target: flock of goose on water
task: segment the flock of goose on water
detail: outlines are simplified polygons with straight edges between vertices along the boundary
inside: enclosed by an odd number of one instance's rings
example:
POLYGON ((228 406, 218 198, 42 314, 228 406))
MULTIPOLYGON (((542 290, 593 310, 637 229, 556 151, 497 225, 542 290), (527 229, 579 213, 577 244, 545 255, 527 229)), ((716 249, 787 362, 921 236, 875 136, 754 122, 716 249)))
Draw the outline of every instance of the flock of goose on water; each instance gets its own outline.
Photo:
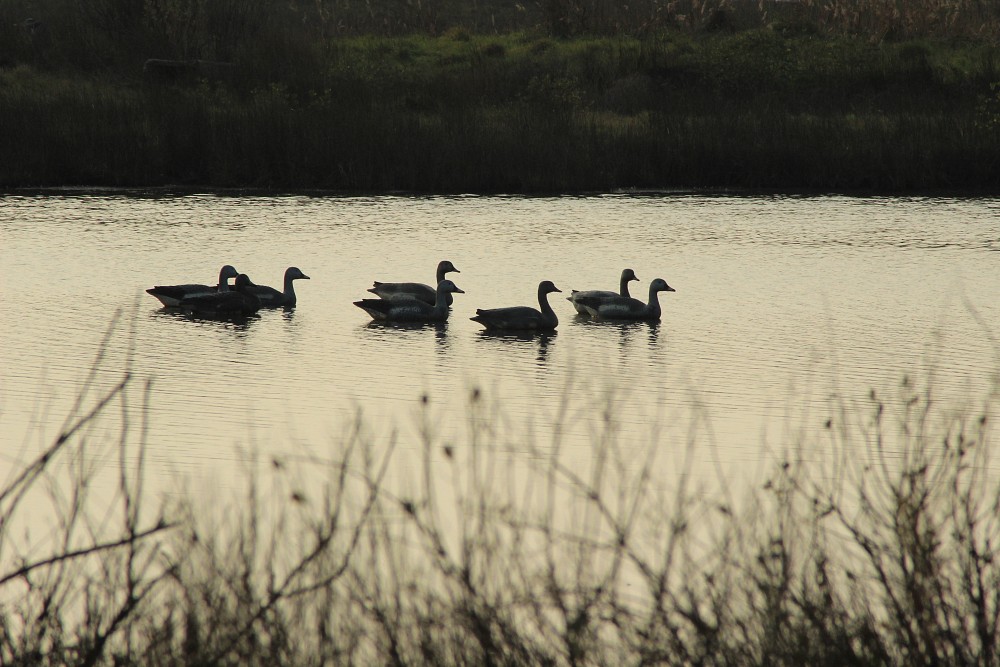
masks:
MULTIPOLYGON (((250 316, 262 308, 294 307, 296 303, 293 281, 310 278, 295 266, 285 270, 283 290, 253 283, 246 274, 241 274, 232 265, 224 265, 220 271, 217 285, 187 284, 155 287, 145 290, 168 308, 177 309, 196 316, 222 318, 250 316)), ((449 316, 454 294, 465 293, 446 274, 460 272, 449 260, 438 263, 435 286, 412 282, 376 282, 368 291, 378 296, 353 302, 378 322, 395 323, 427 323, 444 322, 449 316)), ((661 278, 654 279, 649 286, 648 303, 631 297, 628 283, 639 280, 632 269, 626 268, 621 274, 619 291, 589 290, 583 291, 573 290, 567 298, 579 314, 607 320, 659 320, 662 315, 657 293, 676 291, 661 278)), ((477 310, 471 319, 483 325, 487 330, 510 331, 555 330, 559 320, 548 301, 548 294, 561 291, 548 279, 538 284, 538 309, 526 305, 477 310)))

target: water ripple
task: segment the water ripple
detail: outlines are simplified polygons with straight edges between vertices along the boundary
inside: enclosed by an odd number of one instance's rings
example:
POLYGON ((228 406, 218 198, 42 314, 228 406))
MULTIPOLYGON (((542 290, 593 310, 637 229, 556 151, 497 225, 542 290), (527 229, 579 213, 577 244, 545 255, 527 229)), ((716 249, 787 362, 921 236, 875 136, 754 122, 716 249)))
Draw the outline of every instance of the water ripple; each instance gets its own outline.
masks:
POLYGON ((985 199, 700 196, 488 197, 260 197, 69 192, 4 198, 1 206, 0 337, 4 341, 0 401, 4 450, 16 450, 32 430, 51 436, 84 380, 115 312, 127 313, 104 358, 95 389, 110 386, 125 367, 154 384, 148 436, 159 474, 242 466, 248 449, 282 453, 308 442, 319 448, 339 436, 361 410, 379 437, 400 429, 403 447, 416 447, 416 423, 429 408, 442 438, 461 443, 467 436, 472 390, 502 411, 511 446, 526 451, 523 428, 545 443, 569 396, 569 421, 559 432, 575 450, 586 451, 612 398, 619 429, 634 445, 658 428, 666 455, 681 450, 692 428, 714 444, 705 461, 753 462, 778 445, 766 441, 801 421, 817 436, 834 397, 864 396, 871 387, 895 386, 904 374, 933 375, 935 392, 960 401, 990 383, 997 372, 1000 274, 996 269, 998 200, 985 199), (665 314, 660 324, 598 322, 576 315, 563 299, 551 300, 562 322, 556 335, 509 336, 485 334, 469 317, 479 308, 535 303, 536 284, 547 278, 563 289, 615 289, 622 268, 632 267, 645 284, 663 276, 678 292, 659 296, 665 314), (232 263, 260 283, 277 285, 285 266, 297 265, 313 278, 297 286, 299 309, 266 312, 240 323, 201 320, 158 309, 143 290, 154 284, 213 281, 223 263, 232 263), (438 260, 451 259, 462 272, 453 276, 461 289, 446 325, 413 327, 377 325, 351 304, 377 279, 430 281, 438 260))

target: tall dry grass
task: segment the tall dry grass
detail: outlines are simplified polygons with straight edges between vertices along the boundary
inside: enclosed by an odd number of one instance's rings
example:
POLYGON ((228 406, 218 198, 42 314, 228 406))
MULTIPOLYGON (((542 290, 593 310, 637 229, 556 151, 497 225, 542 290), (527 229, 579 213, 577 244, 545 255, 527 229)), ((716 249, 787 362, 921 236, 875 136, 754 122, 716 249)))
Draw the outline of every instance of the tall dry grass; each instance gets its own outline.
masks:
POLYGON ((248 470, 242 495, 206 500, 196 494, 157 506, 142 481, 148 443, 137 417, 155 410, 155 390, 125 370, 107 390, 95 391, 98 371, 108 371, 100 354, 57 438, 4 484, 0 499, 0 659, 10 665, 543 664, 992 665, 1000 662, 1000 489, 993 438, 994 391, 956 406, 936 402, 933 381, 903 380, 898 387, 832 399, 822 422, 773 447, 781 453, 766 478, 741 490, 724 477, 710 493, 695 470, 703 454, 696 426, 682 442, 631 442, 616 421, 613 395, 596 425, 588 457, 561 441, 559 424, 575 417, 578 399, 568 393, 556 413, 552 439, 511 432, 501 405, 477 389, 469 397, 467 434, 457 441, 439 441, 427 400, 413 441, 374 442, 360 418, 333 437, 326 454, 296 463, 291 456, 260 460, 248 470), (29 498, 49 498, 53 517, 48 539, 25 545, 16 531, 29 498), (105 465, 117 481, 110 499, 96 492, 94 481, 105 465), (404 447, 419 464, 394 467, 404 447))

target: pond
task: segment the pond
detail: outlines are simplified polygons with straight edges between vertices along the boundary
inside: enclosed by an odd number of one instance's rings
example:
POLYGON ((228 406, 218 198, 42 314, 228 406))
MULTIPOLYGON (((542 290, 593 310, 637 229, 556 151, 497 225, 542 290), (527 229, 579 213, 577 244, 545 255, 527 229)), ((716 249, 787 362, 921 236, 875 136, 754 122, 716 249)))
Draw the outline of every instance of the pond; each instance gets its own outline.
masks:
POLYGON ((898 395, 905 377, 930 383, 936 400, 960 408, 982 400, 996 379, 1000 314, 1000 199, 665 194, 570 197, 245 196, 62 191, 0 197, 0 364, 0 450, 13 466, 56 438, 101 350, 92 397, 130 370, 134 379, 150 383, 148 401, 135 389, 129 411, 88 426, 113 441, 123 419, 143 426, 148 478, 163 490, 185 483, 225 487, 256 460, 320 461, 359 421, 372 441, 396 441, 401 461, 419 453, 422 428, 444 446, 469 446, 471 415, 489 411, 497 440, 509 451, 529 458, 557 443, 570 459, 588 460, 596 440, 611 427, 622 444, 622 460, 638 460, 653 441, 666 478, 693 441, 697 470, 753 480, 789 447, 820 447, 826 422, 838 406, 867 411, 870 391, 898 395), (299 305, 293 310, 268 310, 244 322, 202 320, 167 311, 143 290, 158 284, 214 283, 222 264, 231 264, 258 283, 279 286, 285 267, 297 266, 311 278, 295 282, 299 305), (378 326, 352 302, 365 297, 374 280, 433 282, 435 265, 446 258, 461 271, 449 276, 460 287, 447 324, 423 327, 378 326), (644 296, 651 280, 662 277, 677 291, 660 294, 661 322, 606 323, 579 316, 564 298, 573 289, 616 289, 623 268, 635 270, 634 295, 644 296), (561 323, 549 336, 493 336, 469 319, 477 308, 535 304, 540 280, 552 280, 563 293, 550 296, 561 323))

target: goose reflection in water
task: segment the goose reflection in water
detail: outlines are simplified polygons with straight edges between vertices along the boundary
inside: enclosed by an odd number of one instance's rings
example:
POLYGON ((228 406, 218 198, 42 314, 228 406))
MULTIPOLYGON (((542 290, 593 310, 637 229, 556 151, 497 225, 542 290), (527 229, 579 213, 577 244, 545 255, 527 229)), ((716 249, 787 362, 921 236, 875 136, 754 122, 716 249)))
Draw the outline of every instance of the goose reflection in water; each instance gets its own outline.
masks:
POLYGON ((435 333, 434 335, 436 344, 435 349, 441 354, 448 352, 450 348, 450 340, 447 334, 447 325, 443 322, 433 324, 433 326, 435 333))
POLYGON ((247 316, 215 317, 193 314, 174 308, 162 308, 151 313, 152 317, 171 321, 182 322, 187 326, 193 324, 218 330, 228 330, 245 334, 251 330, 261 318, 258 314, 247 316))
POLYGON ((448 335, 448 321, 430 322, 389 322, 373 320, 362 325, 359 330, 370 334, 374 332, 377 339, 390 343, 395 347, 400 346, 400 336, 404 340, 426 336, 428 331, 433 331, 435 348, 439 353, 447 352, 450 348, 451 341, 448 335))
POLYGON ((658 337, 659 322, 649 322, 639 321, 637 322, 618 322, 612 323, 610 328, 617 329, 619 334, 619 346, 622 353, 627 353, 632 351, 642 330, 647 330, 649 337, 649 342, 650 346, 654 344, 658 337))
POLYGON ((648 335, 648 346, 651 348, 657 346, 661 322, 657 320, 649 321, 637 320, 633 321, 611 320, 601 320, 583 316, 575 320, 573 326, 586 327, 593 331, 608 330, 617 330, 619 334, 619 345, 624 353, 632 345, 640 331, 646 331, 648 335))
POLYGON ((559 333, 555 330, 535 332, 529 331, 505 331, 486 329, 476 333, 481 340, 496 341, 505 347, 511 348, 537 345, 537 353, 536 360, 540 366, 544 366, 547 362, 550 346, 559 333))
POLYGON ((632 326, 636 329, 645 327, 648 331, 648 344, 650 348, 658 347, 659 338, 660 322, 658 321, 651 321, 653 322, 635 323, 632 326))
MULTIPOLYGON (((372 320, 360 326, 358 330, 363 330, 383 332, 389 332, 393 331, 402 332, 412 332, 416 333, 429 330, 442 331, 447 331, 448 321, 428 322, 405 322, 383 321, 372 320)), ((401 335, 407 335, 403 333, 401 335)))

